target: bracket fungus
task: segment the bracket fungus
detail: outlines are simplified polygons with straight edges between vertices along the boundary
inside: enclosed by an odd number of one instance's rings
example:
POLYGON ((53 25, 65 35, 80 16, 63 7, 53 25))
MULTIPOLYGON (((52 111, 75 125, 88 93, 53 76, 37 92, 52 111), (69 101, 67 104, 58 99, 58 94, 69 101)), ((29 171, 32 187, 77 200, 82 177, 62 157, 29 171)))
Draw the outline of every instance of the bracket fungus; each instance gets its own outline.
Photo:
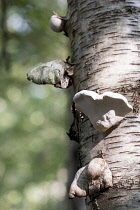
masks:
POLYGON ((108 166, 107 162, 101 158, 95 158, 89 162, 89 164, 84 167, 80 168, 77 172, 73 181, 70 187, 69 196, 69 198, 80 197, 91 196, 95 196, 99 195, 100 192, 113 186, 112 181, 112 173, 108 166))
POLYGON ((75 106, 78 111, 84 113, 90 120, 95 129, 100 130, 98 131, 104 132, 108 130, 108 129, 122 121, 125 115, 130 112, 132 111, 132 107, 124 96, 120 94, 111 92, 106 92, 100 95, 93 91, 83 90, 74 95, 73 101, 75 102, 75 106))
POLYGON ((71 84, 71 78, 72 74, 71 69, 72 69, 70 65, 67 63, 59 59, 45 63, 41 64, 40 64, 33 68, 28 71, 27 75, 27 79, 32 81, 33 82, 37 84, 51 84, 57 87, 62 88, 66 88, 70 86, 71 84))
POLYGON ((67 20, 66 17, 60 16, 56 13, 54 11, 54 15, 52 16, 51 16, 49 24, 50 24, 50 28, 55 32, 60 32, 64 31, 65 21, 67 20))

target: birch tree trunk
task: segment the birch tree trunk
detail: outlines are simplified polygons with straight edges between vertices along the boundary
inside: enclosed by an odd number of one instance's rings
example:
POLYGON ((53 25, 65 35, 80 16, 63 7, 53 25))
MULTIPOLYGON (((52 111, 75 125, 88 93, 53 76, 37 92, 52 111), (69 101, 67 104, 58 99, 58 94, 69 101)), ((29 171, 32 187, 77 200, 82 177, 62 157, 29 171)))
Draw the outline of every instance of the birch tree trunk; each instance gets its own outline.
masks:
POLYGON ((101 193, 97 198, 89 197, 86 198, 86 204, 87 210, 95 210, 99 209, 104 210, 125 210, 140 209, 140 154, 140 117, 139 113, 140 93, 140 7, 140 0, 68 0, 68 20, 66 25, 71 44, 72 54, 72 62, 76 64, 75 66, 73 80, 75 93, 81 90, 93 90, 100 94, 109 91, 119 93, 125 96, 133 107, 133 112, 127 115, 126 117, 118 126, 114 127, 103 133, 94 129, 87 117, 76 119, 78 125, 77 134, 80 146, 80 155, 81 167, 86 165, 92 158, 100 157, 106 160, 113 175, 113 187, 105 192, 101 193))

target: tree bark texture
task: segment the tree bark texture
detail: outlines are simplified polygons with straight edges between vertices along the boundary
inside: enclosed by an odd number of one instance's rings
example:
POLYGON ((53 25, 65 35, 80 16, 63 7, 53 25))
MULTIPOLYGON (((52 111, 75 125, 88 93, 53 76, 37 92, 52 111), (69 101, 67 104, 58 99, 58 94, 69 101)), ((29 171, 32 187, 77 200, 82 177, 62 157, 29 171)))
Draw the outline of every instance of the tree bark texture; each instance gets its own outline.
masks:
POLYGON ((0 0, 0 19, 1 35, 1 48, 0 57, 1 65, 3 65, 6 70, 10 70, 10 55, 7 49, 8 47, 7 48, 9 38, 8 34, 7 25, 6 20, 7 22, 7 12, 8 4, 8 0, 0 0))
POLYGON ((81 118, 80 114, 77 121, 78 125, 77 134, 79 139, 80 149, 80 156, 81 166, 85 165, 92 159, 96 157, 100 157, 106 160, 113 175, 113 187, 96 198, 86 198, 86 202, 87 210, 97 209, 106 210, 126 210, 139 209, 140 203, 140 117, 139 113, 140 95, 140 0, 68 0, 68 20, 66 25, 71 44, 72 54, 72 61, 75 65, 73 80, 75 93, 81 90, 93 90, 100 94, 109 91, 119 93, 125 96, 133 107, 133 112, 127 115, 123 121, 119 125, 114 127, 103 133, 94 129, 87 117, 81 118))

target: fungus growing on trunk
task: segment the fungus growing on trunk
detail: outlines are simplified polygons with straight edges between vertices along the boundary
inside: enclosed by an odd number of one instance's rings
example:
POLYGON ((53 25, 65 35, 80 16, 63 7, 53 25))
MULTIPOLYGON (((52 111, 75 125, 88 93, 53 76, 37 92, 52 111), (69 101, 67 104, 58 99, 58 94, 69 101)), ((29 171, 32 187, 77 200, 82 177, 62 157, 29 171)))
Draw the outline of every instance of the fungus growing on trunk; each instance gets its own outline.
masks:
POLYGON ((54 14, 55 15, 51 16, 49 24, 50 24, 50 28, 55 32, 60 32, 64 31, 65 23, 67 19, 66 17, 61 16, 60 17, 57 13, 53 12, 54 14))
POLYGON ((84 113, 90 120, 93 126, 98 130, 102 132, 104 132, 121 121, 123 120, 124 116, 128 113, 132 111, 132 107, 124 96, 120 94, 111 92, 106 92, 100 95, 93 91, 82 90, 76 94, 75 95, 73 99, 74 103, 75 101, 75 106, 78 111, 84 113))
POLYGON ((70 86, 71 84, 72 69, 70 65, 70 64, 67 63, 59 59, 45 63, 41 64, 40 64, 33 68, 28 71, 27 76, 28 80, 30 80, 35 83, 38 84, 51 84, 55 86, 56 87, 62 88, 66 88, 70 86))
POLYGON ((79 197, 92 196, 90 195, 95 196, 99 195, 100 192, 103 191, 108 188, 113 186, 112 181, 112 174, 110 170, 106 161, 100 158, 95 158, 89 162, 89 164, 84 167, 80 168, 77 172, 73 181, 70 188, 69 194, 69 198, 79 197))

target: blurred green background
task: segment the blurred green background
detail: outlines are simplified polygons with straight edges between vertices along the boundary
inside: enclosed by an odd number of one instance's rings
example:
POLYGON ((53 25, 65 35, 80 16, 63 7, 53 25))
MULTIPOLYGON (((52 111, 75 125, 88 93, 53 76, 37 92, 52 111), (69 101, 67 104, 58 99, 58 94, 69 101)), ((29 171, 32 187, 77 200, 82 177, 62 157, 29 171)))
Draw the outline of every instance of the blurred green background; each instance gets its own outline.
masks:
POLYGON ((65 60, 69 54, 68 49, 69 47, 68 38, 58 33, 53 32, 49 27, 49 21, 53 10, 62 16, 66 15, 66 0, 0 0, 0 21, 1 26, 0 31, 0 119, 0 210, 55 210, 59 208, 65 210, 66 208, 65 197, 66 193, 67 171, 66 167, 67 163, 68 147, 67 149, 68 139, 66 133, 68 126, 68 117, 69 109, 68 105, 67 90, 56 89, 52 86, 47 85, 43 86, 39 86, 27 81, 26 76, 28 69, 41 62, 47 62, 59 58, 65 60))

